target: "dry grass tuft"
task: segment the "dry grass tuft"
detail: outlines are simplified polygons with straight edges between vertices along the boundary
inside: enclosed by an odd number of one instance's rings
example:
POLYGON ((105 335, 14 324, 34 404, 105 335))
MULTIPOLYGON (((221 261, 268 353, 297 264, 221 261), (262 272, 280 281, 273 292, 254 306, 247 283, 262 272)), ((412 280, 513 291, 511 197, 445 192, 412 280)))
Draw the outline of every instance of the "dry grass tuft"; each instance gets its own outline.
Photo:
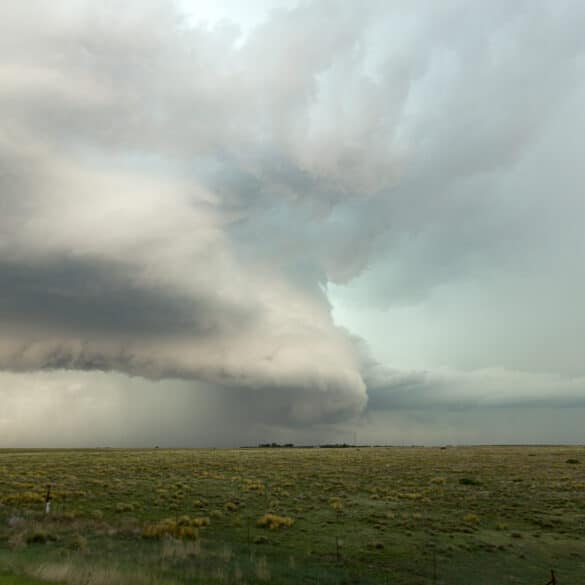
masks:
POLYGON ((182 516, 177 519, 166 519, 154 524, 148 524, 143 528, 142 537, 152 539, 160 539, 164 537, 171 537, 182 540, 196 540, 199 536, 199 528, 205 527, 209 525, 210 521, 208 517, 198 517, 192 518, 188 516, 182 516))
POLYGON ((285 516, 281 516, 271 513, 267 513, 257 520, 257 526, 274 530, 285 527, 289 527, 293 525, 294 521, 292 518, 285 516))
POLYGON ((124 572, 113 566, 94 566, 87 564, 79 564, 69 561, 64 562, 44 564, 30 571, 29 574, 34 577, 49 582, 58 583, 62 585, 172 585, 171 582, 162 580, 150 574, 137 572, 133 573, 124 572))
POLYGON ((255 573, 258 580, 264 582, 270 581, 271 578, 271 574, 265 557, 261 557, 256 563, 255 569, 255 573))

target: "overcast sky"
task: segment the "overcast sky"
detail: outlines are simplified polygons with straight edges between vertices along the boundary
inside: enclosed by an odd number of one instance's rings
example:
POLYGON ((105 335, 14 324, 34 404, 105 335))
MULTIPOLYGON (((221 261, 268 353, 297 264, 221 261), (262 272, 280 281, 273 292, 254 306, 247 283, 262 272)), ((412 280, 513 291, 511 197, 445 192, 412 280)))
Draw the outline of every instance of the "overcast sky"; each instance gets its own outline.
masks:
POLYGON ((322 442, 428 443, 585 442, 585 117, 585 4, 580 0, 313 0, 125 0, 6 0, 0 3, 0 446, 114 445, 227 446, 269 441, 322 442))

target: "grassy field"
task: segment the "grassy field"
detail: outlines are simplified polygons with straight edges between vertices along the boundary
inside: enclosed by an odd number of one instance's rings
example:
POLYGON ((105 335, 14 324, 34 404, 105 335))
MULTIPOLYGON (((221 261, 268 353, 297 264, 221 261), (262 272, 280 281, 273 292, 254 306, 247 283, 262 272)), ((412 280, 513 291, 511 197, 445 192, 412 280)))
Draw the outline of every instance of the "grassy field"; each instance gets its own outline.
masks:
POLYGON ((581 447, 452 447, 446 448, 243 449, 239 450, 0 450, 0 585, 31 585, 46 582, 86 585, 201 583, 429 584, 476 585, 520 584, 545 585, 553 568, 560 585, 585 584, 585 448, 581 447), (46 485, 52 485, 52 511, 44 515, 46 485))

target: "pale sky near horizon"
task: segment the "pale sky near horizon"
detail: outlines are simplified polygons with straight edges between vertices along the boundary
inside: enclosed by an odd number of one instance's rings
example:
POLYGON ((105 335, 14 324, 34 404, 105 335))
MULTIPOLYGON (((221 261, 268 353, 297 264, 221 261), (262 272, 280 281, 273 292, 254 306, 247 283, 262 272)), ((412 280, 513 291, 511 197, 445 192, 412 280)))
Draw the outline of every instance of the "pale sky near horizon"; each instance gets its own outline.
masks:
POLYGON ((585 406, 585 168, 581 160, 585 147, 585 4, 576 0, 497 1, 267 0, 178 1, 8 0, 0 8, 0 446, 112 445, 229 446, 274 440, 300 443, 360 440, 378 443, 584 443, 585 406))

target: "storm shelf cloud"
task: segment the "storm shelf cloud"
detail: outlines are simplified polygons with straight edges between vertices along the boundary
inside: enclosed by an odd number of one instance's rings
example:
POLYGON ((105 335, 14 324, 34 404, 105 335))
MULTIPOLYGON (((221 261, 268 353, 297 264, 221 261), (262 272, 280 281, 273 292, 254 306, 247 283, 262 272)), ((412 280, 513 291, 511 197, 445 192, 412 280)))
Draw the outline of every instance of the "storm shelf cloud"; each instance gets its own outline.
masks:
POLYGON ((573 412, 585 408, 585 262, 585 170, 580 159, 585 149, 585 5, 578 0, 517 2, 335 1, 256 0, 245 12, 228 2, 9 0, 0 6, 0 444, 103 444, 108 436, 118 444, 228 445, 267 440, 332 442, 356 431, 373 442, 412 441, 539 441, 532 424, 546 412, 566 423, 562 434, 545 435, 549 440, 584 441, 573 412), (508 416, 516 416, 519 424, 504 428, 508 416))

